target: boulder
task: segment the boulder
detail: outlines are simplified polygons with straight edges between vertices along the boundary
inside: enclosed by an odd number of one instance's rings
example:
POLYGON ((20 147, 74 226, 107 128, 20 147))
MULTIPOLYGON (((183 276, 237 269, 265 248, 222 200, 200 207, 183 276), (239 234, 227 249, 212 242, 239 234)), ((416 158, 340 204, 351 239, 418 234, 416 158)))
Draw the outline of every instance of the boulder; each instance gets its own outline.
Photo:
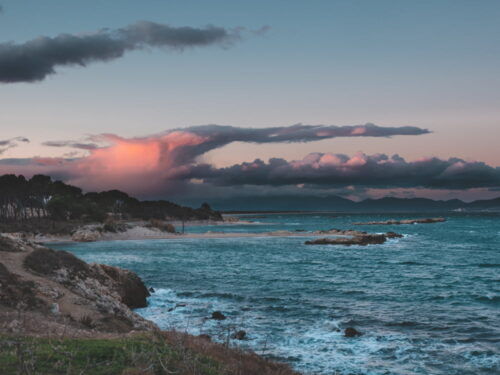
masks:
POLYGON ((354 328, 352 327, 347 327, 344 331, 344 336, 350 338, 357 337, 362 335, 363 334, 354 328))
POLYGON ((211 316, 211 320, 212 319, 216 320, 221 321, 226 319, 226 317, 222 312, 218 311, 214 311, 211 316))
POLYGON ((81 228, 76 231, 72 236, 72 241, 81 242, 91 242, 96 241, 101 238, 101 234, 97 231, 89 229, 81 228))
POLYGON ((242 330, 240 330, 238 331, 233 333, 231 337, 234 339, 239 340, 245 340, 247 335, 246 331, 242 330))
POLYGON ((116 267, 100 264, 94 266, 100 268, 108 276, 115 281, 115 288, 120 296, 122 302, 130 308, 141 308, 147 306, 147 299, 150 295, 150 293, 141 279, 133 272, 116 267))

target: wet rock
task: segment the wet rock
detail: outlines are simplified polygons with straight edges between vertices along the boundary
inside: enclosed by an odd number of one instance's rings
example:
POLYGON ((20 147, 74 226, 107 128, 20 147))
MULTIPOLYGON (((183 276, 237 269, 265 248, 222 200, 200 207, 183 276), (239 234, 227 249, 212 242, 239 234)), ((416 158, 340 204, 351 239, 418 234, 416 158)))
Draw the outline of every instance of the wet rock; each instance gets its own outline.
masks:
POLYGON ((357 337, 362 335, 363 334, 354 328, 352 327, 347 327, 344 331, 344 336, 350 338, 357 337))
POLYGON ((305 242, 306 245, 346 245, 344 246, 356 245, 365 246, 371 244, 381 244, 385 243, 387 239, 385 235, 373 234, 368 234, 364 235, 359 235, 351 237, 326 238, 322 238, 308 241, 305 242))
POLYGON ((222 312, 218 311, 214 311, 211 316, 211 320, 212 319, 216 320, 221 321, 226 319, 226 317, 222 312))
POLYGON ((392 232, 388 232, 384 235, 388 238, 402 238, 403 236, 404 235, 400 234, 390 231, 392 232))
POLYGON ((152 287, 150 287, 149 290, 150 293, 155 293, 155 289, 152 287))
POLYGON ((233 339, 240 340, 245 340, 247 335, 246 331, 242 330, 240 330, 236 332, 231 336, 233 339))

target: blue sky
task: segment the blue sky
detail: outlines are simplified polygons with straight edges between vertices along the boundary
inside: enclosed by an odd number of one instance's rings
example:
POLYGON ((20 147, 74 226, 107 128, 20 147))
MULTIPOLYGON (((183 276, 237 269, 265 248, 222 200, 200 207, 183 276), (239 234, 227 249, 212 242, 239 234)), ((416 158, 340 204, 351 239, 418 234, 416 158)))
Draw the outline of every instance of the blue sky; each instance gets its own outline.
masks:
POLYGON ((211 123, 250 127, 264 127, 296 124, 363 124, 367 122, 390 126, 412 125, 433 130, 432 135, 386 139, 333 139, 290 146, 286 144, 270 145, 234 144, 209 152, 203 159, 221 165, 277 156, 292 159, 303 158, 308 152, 334 152, 350 154, 355 152, 399 154, 410 159, 432 156, 447 158, 453 156, 500 166, 500 155, 497 144, 500 131, 500 1, 445 0, 423 1, 346 1, 178 1, 156 0, 134 1, 0 0, 4 10, 0 17, 0 42, 21 43, 40 36, 55 36, 61 33, 77 34, 107 28, 120 28, 142 19, 177 26, 203 26, 210 24, 227 28, 244 27, 252 31, 268 25, 270 30, 263 35, 245 34, 243 40, 226 49, 218 46, 187 50, 182 53, 158 50, 128 52, 122 59, 86 66, 57 68, 58 73, 41 82, 0 85, 0 123, 3 139, 24 135, 32 140, 30 144, 8 150, 2 157, 57 156, 62 150, 39 145, 42 141, 77 138, 103 132, 129 137, 151 134, 174 128, 211 123))

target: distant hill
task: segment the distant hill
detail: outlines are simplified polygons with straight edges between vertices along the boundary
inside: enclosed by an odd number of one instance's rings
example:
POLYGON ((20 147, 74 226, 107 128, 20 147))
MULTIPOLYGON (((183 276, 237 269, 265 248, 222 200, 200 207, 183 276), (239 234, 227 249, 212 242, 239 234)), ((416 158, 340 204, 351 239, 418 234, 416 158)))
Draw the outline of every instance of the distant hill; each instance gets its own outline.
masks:
POLYGON ((285 196, 250 196, 233 198, 211 199, 210 202, 213 208, 220 211, 332 211, 359 212, 410 212, 451 211, 455 210, 462 211, 500 211, 500 198, 488 200, 480 200, 469 203, 456 199, 443 201, 424 198, 400 198, 388 197, 377 199, 368 199, 358 202, 336 196, 327 196, 323 197, 309 196, 283 195, 285 196))

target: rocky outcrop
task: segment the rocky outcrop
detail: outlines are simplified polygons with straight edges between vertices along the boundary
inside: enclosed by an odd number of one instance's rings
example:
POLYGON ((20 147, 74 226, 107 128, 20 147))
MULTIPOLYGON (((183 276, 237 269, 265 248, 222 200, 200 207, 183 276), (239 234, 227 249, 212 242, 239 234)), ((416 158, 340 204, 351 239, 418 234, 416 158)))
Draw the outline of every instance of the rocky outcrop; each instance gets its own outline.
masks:
POLYGON ((99 231, 87 228, 81 228, 71 235, 73 236, 71 237, 72 241, 81 242, 91 242, 99 240, 101 236, 101 234, 99 231))
POLYGON ((361 222, 353 223, 353 225, 391 225, 414 224, 425 224, 432 223, 445 222, 446 220, 445 218, 439 217, 437 218, 433 218, 413 219, 393 220, 381 221, 377 221, 361 222))
MULTIPOLYGON (((42 316, 45 326, 60 324, 63 318, 65 329, 68 325, 74 329, 89 329, 107 332, 128 332, 132 330, 155 330, 156 326, 133 312, 131 308, 146 306, 149 293, 141 279, 133 272, 110 266, 86 263, 69 252, 57 251, 36 245, 13 240, 14 247, 18 247, 22 251, 4 253, 0 265, 0 334, 2 326, 2 316, 19 310, 33 318, 42 316)), ((36 330, 36 324, 31 324, 34 328, 36 330)))
POLYGON ((16 245, 16 242, 10 238, 2 236, 0 236, 0 252, 18 252, 22 251, 22 248, 18 245, 16 245))
POLYGON ((96 264, 95 267, 102 271, 113 280, 115 281, 115 288, 119 294, 122 302, 131 308, 141 308, 147 306, 147 299, 150 295, 150 292, 141 279, 133 272, 116 267, 108 266, 109 265, 96 264))
POLYGON ((364 246, 372 244, 382 244, 386 242, 390 238, 399 238, 404 237, 401 235, 394 232, 389 232, 385 234, 369 234, 365 232, 349 231, 343 231, 346 232, 351 232, 356 233, 350 237, 345 236, 322 238, 311 240, 305 242, 306 245, 343 245, 347 246, 354 245, 364 246))

